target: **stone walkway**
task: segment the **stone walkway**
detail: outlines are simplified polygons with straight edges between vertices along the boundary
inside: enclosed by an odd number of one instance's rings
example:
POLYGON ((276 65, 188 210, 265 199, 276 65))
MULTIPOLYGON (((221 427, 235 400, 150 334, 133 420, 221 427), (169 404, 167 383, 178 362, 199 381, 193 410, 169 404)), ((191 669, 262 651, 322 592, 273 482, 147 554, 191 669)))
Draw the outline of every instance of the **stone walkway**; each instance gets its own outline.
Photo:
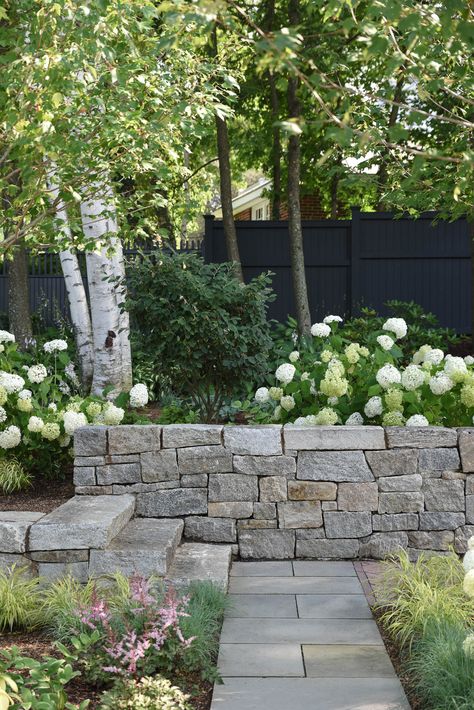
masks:
POLYGON ((211 710, 409 710, 409 705, 384 646, 353 564, 349 562, 296 562, 236 562, 232 566, 229 593, 233 604, 223 624, 219 657, 219 669, 225 684, 215 686, 211 710))

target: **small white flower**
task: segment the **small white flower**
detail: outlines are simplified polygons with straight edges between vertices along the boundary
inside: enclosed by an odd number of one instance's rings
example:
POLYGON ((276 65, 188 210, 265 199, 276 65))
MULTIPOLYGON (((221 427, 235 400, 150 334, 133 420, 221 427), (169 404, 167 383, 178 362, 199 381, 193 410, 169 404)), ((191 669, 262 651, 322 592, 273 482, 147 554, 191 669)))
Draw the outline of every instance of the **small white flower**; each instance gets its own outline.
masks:
POLYGON ((364 421, 363 417, 359 412, 355 412, 349 416, 345 422, 346 427, 347 426, 359 426, 363 425, 364 421))
POLYGON ((310 379, 310 374, 306 371, 302 373, 301 377, 301 381, 306 381, 310 379))
POLYGON ((311 334, 315 337, 323 337, 321 338, 328 337, 331 333, 331 328, 328 324, 324 323, 314 323, 311 328, 311 334))
POLYGON ((369 399, 364 408, 364 412, 366 416, 370 419, 381 415, 383 411, 383 404, 381 396, 374 396, 369 399))
POLYGON ((455 357, 448 354, 445 359, 444 370, 449 377, 456 383, 462 381, 468 372, 466 364, 462 357, 455 357))
POLYGON ((56 412, 57 410, 57 404, 53 402, 51 402, 50 404, 49 402, 48 409, 51 411, 56 412))
POLYGON ((47 371, 45 366, 41 364, 37 364, 30 367, 27 372, 27 376, 29 381, 33 383, 37 383, 38 384, 44 381, 47 376, 47 371))
POLYGON ((408 391, 414 391, 424 383, 425 379, 425 375, 419 366, 413 364, 409 364, 403 372, 401 376, 401 383, 404 388, 408 391))
POLYGON ((14 334, 4 330, 0 330, 0 343, 9 342, 15 342, 15 338, 14 334))
POLYGON ((80 382, 76 372, 75 369, 74 363, 70 362, 66 365, 66 366, 64 370, 66 376, 69 378, 76 388, 80 386, 80 382))
POLYGON ((30 399, 32 398, 32 394, 31 390, 26 389, 22 389, 18 394, 18 398, 21 399, 30 399))
POLYGON ((296 369, 293 364, 288 363, 284 363, 278 367, 275 373, 276 379, 286 385, 292 381, 296 371, 296 369))
POLYGON ((436 395, 442 395, 449 391, 454 387, 454 383, 451 379, 446 373, 441 371, 429 379, 429 386, 432 393, 436 395))
POLYGON ((0 432, 0 448, 5 449, 10 449, 15 447, 20 444, 21 440, 21 432, 19 428, 15 425, 11 425, 4 430, 0 432))
POLYGON ((25 384, 25 380, 21 376, 11 373, 0 371, 0 385, 5 389, 8 394, 18 392, 23 389, 25 384))
POLYGON ((337 404, 339 400, 339 397, 335 396, 329 396, 327 402, 328 400, 328 404, 332 406, 337 404))
POLYGON ((429 422, 428 421, 424 415, 416 414, 409 417, 409 418, 406 422, 406 426, 413 427, 429 426, 429 422))
POLYGON ((67 434, 72 435, 77 428, 85 426, 89 423, 88 422, 86 415, 81 412, 65 411, 63 415, 64 429, 67 434))
POLYGON ((394 384, 399 384, 401 381, 401 375, 397 368, 387 362, 383 367, 379 369, 376 375, 376 379, 378 383, 383 389, 387 389, 394 384))
POLYGON ((294 363, 299 360, 300 356, 300 354, 299 352, 295 350, 296 351, 292 351, 289 356, 289 359, 291 363, 294 363))
POLYGON ((125 413, 124 409, 116 406, 110 402, 105 408, 103 413, 104 419, 105 424, 110 425, 116 425, 120 424, 123 419, 125 413))
POLYGON ((292 395, 286 395, 281 398, 280 404, 282 408, 286 411, 291 411, 295 406, 295 401, 292 395))
POLYGON ((270 397, 268 388, 266 387, 260 387, 255 393, 255 401, 260 404, 264 404, 270 401, 270 397))
POLYGON ((405 337, 407 333, 407 325, 405 320, 401 318, 389 318, 382 326, 383 330, 385 330, 394 333, 397 339, 405 337))
POLYGON ((61 380, 58 385, 58 388, 62 394, 68 396, 72 393, 69 386, 65 381, 61 380))
POLYGON ((435 365, 439 365, 442 361, 444 357, 444 352, 440 349, 431 349, 423 356, 423 362, 428 363, 435 365))
POLYGON ((390 336, 386 335, 381 335, 377 337, 377 341, 380 346, 381 346, 383 350, 388 351, 392 348, 395 342, 390 336))
POLYGON ((323 319, 323 323, 326 324, 330 324, 333 322, 341 323, 343 320, 340 316, 336 315, 328 315, 323 319))
POLYGON ((27 427, 29 431, 35 433, 39 433, 43 430, 44 426, 44 420, 39 417, 35 416, 31 416, 29 419, 28 423, 28 427, 27 427))
POLYGON ((464 361, 466 364, 466 365, 470 366, 474 364, 474 357, 470 355, 469 355, 465 357, 464 356, 464 361))
POLYGON ((140 408, 144 407, 148 403, 149 399, 148 391, 146 385, 138 383, 132 387, 129 394, 130 400, 130 406, 134 408, 140 408))
POLYGON ((7 413, 4 407, 0 406, 0 423, 2 423, 6 421, 7 417, 7 413))
POLYGON ((68 346, 66 341, 61 339, 56 339, 49 341, 44 344, 43 349, 46 353, 52 353, 67 350, 68 346))

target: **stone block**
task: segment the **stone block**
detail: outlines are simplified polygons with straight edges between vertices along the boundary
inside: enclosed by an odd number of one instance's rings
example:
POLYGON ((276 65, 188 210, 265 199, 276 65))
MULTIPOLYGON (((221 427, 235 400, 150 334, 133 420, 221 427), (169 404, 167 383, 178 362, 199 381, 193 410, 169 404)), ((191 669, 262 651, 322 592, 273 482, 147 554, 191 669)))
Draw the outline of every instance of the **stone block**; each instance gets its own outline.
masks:
POLYGON ((94 466, 85 466, 77 467, 76 465, 74 466, 73 481, 75 486, 92 486, 96 485, 96 477, 95 472, 96 470, 94 466))
POLYGON ((255 519, 254 518, 237 521, 237 526, 238 530, 249 529, 269 529, 271 528, 276 529, 278 526, 276 519, 255 519))
POLYGON ((445 530, 449 529, 454 530, 466 524, 466 518, 464 513, 456 512, 420 512, 420 530, 445 530))
POLYGON ((141 479, 140 463, 128 463, 126 464, 113 464, 101 466, 96 468, 97 485, 124 484, 140 483, 141 479))
POLYGON ((474 524, 474 495, 468 495, 465 497, 466 515, 466 522, 469 524, 474 524))
POLYGON ((181 487, 186 488, 203 488, 207 487, 208 483, 208 474, 195 474, 193 475, 183 475, 180 480, 181 487))
MULTIPOLYGON (((74 459, 74 467, 94 467, 99 465, 103 465, 106 463, 106 456, 76 456, 74 459)), ((112 461, 107 461, 109 463, 112 461)))
POLYGON ((113 495, 113 485, 104 486, 100 486, 75 486, 75 494, 78 495, 94 496, 113 495))
POLYGON ((441 475, 442 480, 456 480, 465 481, 467 478, 467 474, 464 473, 460 471, 443 471, 441 475))
POLYGON ((104 464, 130 463, 140 463, 140 456, 139 452, 134 454, 109 454, 104 457, 104 464))
POLYGON ((366 458, 371 470, 376 478, 381 477, 408 475, 417 473, 418 457, 418 452, 414 450, 403 449, 401 450, 377 451, 370 451, 366 452, 366 458))
POLYGON ((296 481, 288 481, 288 498, 291 500, 309 500, 332 501, 336 500, 337 490, 337 485, 332 482, 297 481, 296 481))
POLYGON ((394 531, 417 530, 419 526, 419 519, 418 514, 414 513, 398 513, 400 514, 374 515, 373 516, 372 522, 374 531, 390 532, 394 531))
POLYGON ((271 476, 269 477, 261 478, 259 483, 260 487, 260 502, 279 502, 287 500, 287 487, 288 483, 286 478, 282 476, 271 476))
POLYGON ((238 519, 243 518, 248 518, 252 515, 254 502, 209 502, 208 507, 208 517, 222 517, 238 519))
POLYGON ((302 529, 296 530, 296 540, 302 540, 322 539, 326 538, 324 528, 320 527, 322 528, 302 529))
POLYGON ((278 503, 277 507, 278 509, 279 527, 286 529, 290 528, 294 529, 301 528, 317 528, 322 526, 323 522, 320 501, 289 501, 287 502, 278 503))
POLYGON ((177 458, 175 449, 167 449, 158 451, 141 453, 140 457, 141 469, 141 479, 146 483, 175 480, 179 478, 177 458))
POLYGON ((377 532, 372 534, 369 539, 363 541, 360 546, 359 554, 360 558, 383 559, 388 555, 402 549, 406 549, 408 545, 408 536, 406 532, 400 531, 396 532, 377 532))
POLYGON ((44 563, 40 562, 38 565, 38 575, 50 584, 66 576, 71 576, 79 583, 84 584, 88 581, 89 575, 89 562, 70 562, 44 563))
POLYGON ((303 451, 298 455, 297 470, 297 478, 305 480, 341 482, 373 481, 374 478, 368 466, 362 451, 303 451))
POLYGON ((186 489, 179 489, 165 490, 149 493, 140 493, 137 496, 136 509, 136 515, 144 517, 171 517, 207 513, 207 489, 186 489))
POLYGON ((107 427, 103 426, 87 426, 76 429, 74 433, 74 453, 75 457, 84 456, 101 456, 107 454, 107 427))
POLYGON ((185 528, 184 533, 186 538, 207 542, 229 542, 231 543, 236 541, 236 526, 235 521, 228 518, 216 518, 192 516, 185 519, 185 528))
POLYGON ((335 511, 338 509, 337 502, 338 501, 322 501, 322 510, 325 511, 335 511))
POLYGON ((337 496, 338 509, 342 511, 376 511, 378 508, 378 487, 376 482, 370 483, 361 482, 355 483, 349 483, 341 482, 338 487, 338 498, 337 496))
POLYGON ((15 564, 17 568, 24 568, 25 572, 25 577, 30 578, 37 576, 38 573, 37 568, 37 564, 22 554, 14 553, 4 553, 0 552, 0 570, 6 571, 11 569, 15 564))
POLYGON ((108 428, 108 450, 109 454, 129 454, 140 453, 148 451, 155 451, 161 449, 161 431, 162 427, 157 425, 121 425, 108 428))
POLYGON ((391 493, 380 493, 379 498, 379 513, 391 513, 389 514, 416 512, 423 510, 424 501, 423 494, 419 492, 393 492, 391 493))
POLYGON ((296 473, 296 458, 289 456, 248 456, 234 455, 233 460, 233 464, 234 472, 238 473, 263 476, 286 476, 296 473))
POLYGON ((269 502, 257 502, 253 504, 253 517, 256 519, 272 519, 276 518, 276 507, 275 503, 269 502))
POLYGON ((442 531, 433 531, 429 532, 425 531, 408 532, 408 538, 410 546, 419 549, 442 550, 447 550, 454 545, 454 540, 455 536, 454 531, 448 530, 442 531))
POLYGON ((223 591, 227 590, 229 571, 231 563, 232 545, 216 545, 204 543, 196 543, 186 542, 178 548, 167 577, 173 586, 178 589, 182 587, 187 588, 193 581, 203 581, 207 580, 221 587, 223 591))
POLYGON ((467 475, 466 480, 465 489, 466 495, 470 495, 474 494, 474 475, 467 475))
POLYGON ((0 511, 0 553, 23 553, 27 548, 27 539, 29 530, 32 524, 41 519, 45 513, 37 512, 15 511, 0 511))
POLYGON ((178 463, 180 474, 211 473, 219 473, 232 472, 232 454, 220 445, 207 446, 202 444, 202 446, 182 448, 178 449, 178 463))
POLYGON ((35 562, 60 563, 88 562, 89 558, 89 550, 83 549, 81 550, 60 550, 38 551, 33 551, 28 553, 28 557, 35 562))
POLYGON ((415 448, 419 449, 445 447, 455 447, 457 444, 457 432, 455 429, 432 426, 424 427, 386 427, 386 432, 387 444, 388 448, 415 448))
POLYGON ((290 449, 299 450, 357 450, 380 449, 385 448, 384 428, 376 426, 346 426, 342 427, 326 426, 302 426, 287 424, 282 431, 286 450, 290 449))
POLYGON ((234 454, 241 455, 248 455, 269 456, 282 454, 281 427, 277 425, 265 425, 263 426, 233 426, 224 428, 224 446, 234 454))
POLYGON ((270 529, 264 530, 261 529, 257 530, 243 530, 239 532, 239 544, 240 554, 243 559, 290 559, 294 558, 295 548, 295 532, 292 530, 276 530, 270 529))
POLYGON ((357 539, 298 539, 296 542, 296 558, 331 559, 355 559, 358 555, 360 543, 357 539))
POLYGON ((221 502, 258 501, 258 477, 240 474, 211 474, 209 477, 209 484, 208 486, 210 502, 221 502))
POLYGON ((455 512, 464 512, 465 508, 464 482, 457 480, 447 480, 432 478, 425 481, 423 487, 426 511, 455 512))
POLYGON ((459 432, 459 448, 461 457, 462 469, 465 473, 470 473, 474 472, 474 429, 464 429, 459 432))
POLYGON ((420 474, 412 474, 407 475, 383 477, 378 478, 378 484, 380 492, 403 492, 420 491, 422 487, 423 479, 420 474))
POLYGON ((327 538, 348 538, 363 537, 372 533, 372 527, 371 514, 368 512, 324 512, 324 522, 327 538))
POLYGON ((222 435, 223 427, 220 425, 198 424, 172 424, 163 426, 163 430, 162 439, 164 448, 175 448, 190 447, 206 445, 220 445, 222 442, 222 435))
POLYGON ((176 489, 179 485, 177 481, 166 481, 164 482, 152 483, 148 484, 144 483, 137 483, 128 485, 114 484, 112 487, 112 495, 119 495, 127 493, 133 494, 138 493, 148 493, 166 489, 176 489))
POLYGON ((468 542, 471 537, 474 536, 474 525, 465 525, 456 529, 455 534, 455 541, 454 545, 455 551, 459 554, 463 554, 467 551, 468 547, 468 542))
POLYGON ((454 471, 460 469, 460 463, 459 454, 457 448, 434 448, 430 449, 421 449, 419 452, 419 471, 437 471, 450 470, 454 471))

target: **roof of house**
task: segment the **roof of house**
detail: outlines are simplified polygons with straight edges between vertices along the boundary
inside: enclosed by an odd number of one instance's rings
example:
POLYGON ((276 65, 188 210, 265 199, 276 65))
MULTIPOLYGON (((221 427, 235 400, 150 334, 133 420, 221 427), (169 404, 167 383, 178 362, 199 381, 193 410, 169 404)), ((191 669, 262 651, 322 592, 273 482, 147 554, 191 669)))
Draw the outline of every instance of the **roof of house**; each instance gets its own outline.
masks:
MULTIPOLYGON (((266 178, 261 178, 259 181, 249 186, 238 192, 236 196, 233 198, 232 203, 234 213, 242 211, 251 207, 262 199, 262 193, 271 186, 271 180, 266 178)), ((216 217, 222 216, 222 211, 220 205, 214 212, 216 217)))

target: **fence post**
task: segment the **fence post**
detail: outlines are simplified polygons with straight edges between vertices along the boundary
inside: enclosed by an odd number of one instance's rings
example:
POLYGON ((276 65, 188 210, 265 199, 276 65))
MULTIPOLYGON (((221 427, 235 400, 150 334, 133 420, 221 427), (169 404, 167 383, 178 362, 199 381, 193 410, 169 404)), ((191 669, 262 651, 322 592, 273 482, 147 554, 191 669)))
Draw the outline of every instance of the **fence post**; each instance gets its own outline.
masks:
POLYGON ((351 211, 350 244, 350 270, 348 302, 351 317, 357 315, 358 306, 360 305, 361 292, 360 285, 360 253, 361 231, 361 211, 359 206, 352 206, 351 211))
POLYGON ((204 216, 205 227, 204 238, 204 259, 206 263, 212 263, 214 250, 214 224, 215 216, 208 214, 204 216))

